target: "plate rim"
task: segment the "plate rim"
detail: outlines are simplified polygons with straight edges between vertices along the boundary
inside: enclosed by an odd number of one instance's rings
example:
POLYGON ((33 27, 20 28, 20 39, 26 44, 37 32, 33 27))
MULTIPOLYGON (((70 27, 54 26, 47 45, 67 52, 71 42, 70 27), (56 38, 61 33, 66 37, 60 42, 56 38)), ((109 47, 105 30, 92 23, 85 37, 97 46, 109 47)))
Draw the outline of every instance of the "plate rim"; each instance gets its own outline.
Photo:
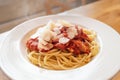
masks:
MULTIPOLYGON (((19 26, 26 23, 26 22, 33 21, 33 20, 36 20, 41 18, 45 18, 50 16, 43 16, 43 17, 38 17, 33 19, 30 19, 30 20, 26 21, 21 24, 18 25, 19 26)), ((1 68, 5 72, 5 74, 7 74, 9 77, 12 77, 8 75, 8 73, 6 73, 5 69, 3 69, 3 66, 1 68)), ((12 32, 17 29, 17 26, 10 31, 12 32)), ((81 16, 85 18, 92 19, 87 17, 89 17, 81 16)), ((58 16, 58 15, 49 15, 54 17, 54 16, 58 16)), ((114 32, 116 32, 118 34, 113 28, 109 27, 110 28, 115 31, 114 32)), ((106 25, 106 24, 103 23, 99 21, 98 22, 102 23, 102 24, 106 25)), ((59 15, 59 16, 66 16, 66 15, 59 15)), ((12 33, 10 33, 7 36, 8 36, 12 33)), ((95 19, 92 20, 97 21, 95 19)), ((2 43, 1 46, 4 44, 2 43)), ((68 15, 68 16, 71 16, 71 15, 68 15)), ((116 74, 116 73, 113 73, 116 74)), ((1 62, 1 60, 0 61, 1 62)), ((73 16, 73 15, 72 15, 73 16)), ((75 16, 75 15, 74 15, 75 16)), ((108 25, 107 25, 108 26, 108 25)), ((4 41, 5 42, 5 41, 4 41)), ((1 49, 1 48, 0 48, 1 49)), ((1 63, 0 63, 1 64, 1 63)), ((0 66, 1 66, 1 65, 0 66)))

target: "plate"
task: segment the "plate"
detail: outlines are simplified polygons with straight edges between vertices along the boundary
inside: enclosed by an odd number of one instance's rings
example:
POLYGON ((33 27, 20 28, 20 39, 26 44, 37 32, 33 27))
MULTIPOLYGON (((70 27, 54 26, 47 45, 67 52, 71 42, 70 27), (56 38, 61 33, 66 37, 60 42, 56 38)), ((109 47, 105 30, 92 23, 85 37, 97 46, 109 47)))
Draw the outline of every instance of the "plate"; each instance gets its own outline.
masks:
POLYGON ((79 79, 84 80, 106 80, 112 77, 116 72, 120 70, 120 63, 117 61, 120 61, 120 51, 119 47, 120 41, 120 37, 118 33, 113 29, 107 25, 101 22, 84 16, 66 15, 50 15, 52 16, 37 17, 39 18, 32 19, 21 24, 17 26, 13 29, 11 31, 6 37, 2 44, 0 48, 1 53, 0 54, 0 65, 3 70, 7 75, 13 79, 18 80, 81 80, 79 79), (42 69, 35 66, 29 62, 26 56, 25 46, 25 42, 27 38, 33 32, 29 33, 29 32, 34 29, 42 25, 47 23, 50 20, 57 20, 59 19, 63 19, 69 21, 73 23, 78 24, 93 30, 97 33, 100 46, 100 50, 98 54, 91 62, 86 65, 82 67, 70 70, 65 70, 59 71, 42 69))

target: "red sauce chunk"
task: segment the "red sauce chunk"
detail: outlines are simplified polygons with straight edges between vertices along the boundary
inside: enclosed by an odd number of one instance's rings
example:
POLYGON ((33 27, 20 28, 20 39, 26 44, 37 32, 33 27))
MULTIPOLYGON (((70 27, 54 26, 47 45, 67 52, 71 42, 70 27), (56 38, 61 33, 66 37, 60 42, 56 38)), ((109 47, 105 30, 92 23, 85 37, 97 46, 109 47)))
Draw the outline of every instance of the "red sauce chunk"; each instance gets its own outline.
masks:
POLYGON ((26 44, 27 48, 31 51, 35 51, 38 52, 39 51, 38 46, 38 38, 32 39, 32 38, 28 40, 26 44))

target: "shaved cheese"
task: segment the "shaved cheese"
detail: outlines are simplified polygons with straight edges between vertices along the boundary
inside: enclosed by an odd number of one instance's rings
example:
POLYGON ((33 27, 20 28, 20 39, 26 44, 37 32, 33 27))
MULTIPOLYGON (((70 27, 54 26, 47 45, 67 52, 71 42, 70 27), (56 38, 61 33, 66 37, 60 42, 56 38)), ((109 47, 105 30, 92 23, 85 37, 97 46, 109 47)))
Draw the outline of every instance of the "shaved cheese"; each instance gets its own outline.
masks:
POLYGON ((48 42, 40 38, 38 38, 39 42, 39 44, 43 44, 44 45, 48 44, 48 42))
POLYGON ((71 39, 73 39, 78 33, 77 34, 77 29, 74 27, 69 27, 67 30, 68 37, 71 39))
POLYGON ((50 30, 54 30, 52 29, 55 28, 55 23, 53 21, 49 21, 47 25, 45 27, 50 30))
POLYGON ((41 39, 39 39, 38 48, 41 49, 49 50, 50 49, 53 47, 53 44, 47 42, 41 39))
POLYGON ((61 23, 58 22, 54 25, 58 27, 63 26, 61 23))
POLYGON ((45 30, 39 37, 46 41, 50 41, 51 40, 53 36, 53 32, 47 29, 45 29, 45 30))
POLYGON ((40 44, 38 44, 38 48, 40 49, 49 50, 49 49, 46 45, 40 44))
POLYGON ((59 43, 65 44, 66 43, 71 39, 65 38, 67 37, 63 37, 59 39, 59 43))
POLYGON ((59 35, 57 35, 57 38, 61 38, 65 36, 62 34, 59 35))
POLYGON ((53 40, 58 40, 59 43, 65 44, 71 40, 69 39, 73 39, 78 33, 77 34, 77 29, 74 27, 76 26, 74 26, 68 22, 63 20, 60 20, 56 22, 56 23, 52 21, 49 21, 48 24, 47 24, 43 27, 38 29, 36 33, 31 36, 31 38, 36 38, 37 36, 39 41, 38 42, 38 47, 41 51, 41 49, 48 50, 52 48, 53 48, 53 44, 50 42, 53 40), (67 30, 66 31, 67 37, 64 36, 64 33, 61 32, 61 29, 64 27, 69 27, 65 29, 67 30))
POLYGON ((61 33, 59 28, 54 28, 53 30, 56 34, 60 34, 61 33))

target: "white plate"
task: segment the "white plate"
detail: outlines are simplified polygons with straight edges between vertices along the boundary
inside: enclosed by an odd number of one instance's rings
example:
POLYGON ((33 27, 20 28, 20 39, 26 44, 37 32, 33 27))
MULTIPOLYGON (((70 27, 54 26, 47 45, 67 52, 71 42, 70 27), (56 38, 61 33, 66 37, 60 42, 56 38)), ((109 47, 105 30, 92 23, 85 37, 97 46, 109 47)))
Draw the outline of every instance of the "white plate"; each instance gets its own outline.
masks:
POLYGON ((50 15, 52 16, 41 17, 30 20, 23 23, 14 28, 7 36, 2 44, 2 45, 0 49, 1 53, 0 54, 0 64, 5 73, 13 79, 18 80, 105 80, 111 78, 120 68, 120 63, 117 61, 120 61, 120 47, 119 49, 120 42, 120 38, 119 34, 107 25, 98 21, 85 17, 81 16, 63 15, 50 15), (51 70, 47 70, 39 68, 35 66, 29 62, 26 56, 27 53, 25 51, 25 44, 26 38, 24 37, 28 37, 29 34, 27 33, 29 32, 33 29, 48 22, 50 20, 57 20, 59 19, 63 19, 69 21, 73 23, 79 24, 91 29, 92 29, 97 32, 98 37, 100 44, 100 51, 99 53, 91 62, 84 66, 76 69, 70 70, 57 71, 51 70))

